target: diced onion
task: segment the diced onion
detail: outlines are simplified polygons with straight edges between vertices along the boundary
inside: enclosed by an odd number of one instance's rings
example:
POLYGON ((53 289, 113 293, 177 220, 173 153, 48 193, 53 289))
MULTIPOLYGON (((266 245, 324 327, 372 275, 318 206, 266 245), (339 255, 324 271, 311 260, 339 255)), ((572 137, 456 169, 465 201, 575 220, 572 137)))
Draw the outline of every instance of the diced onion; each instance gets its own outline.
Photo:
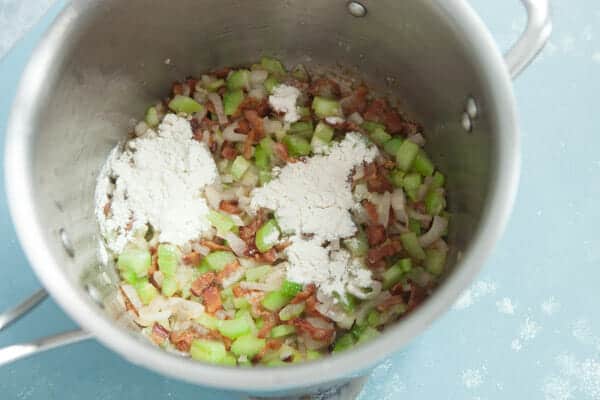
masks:
POLYGON ((220 125, 224 125, 228 123, 228 120, 224 113, 224 111, 222 101, 220 96, 216 93, 208 93, 207 97, 209 101, 213 104, 215 111, 217 115, 218 121, 220 125))
POLYGON ((388 225, 389 217, 389 213, 391 205, 391 195, 388 191, 379 196, 379 201, 377 206, 378 222, 385 227, 388 225))
POLYGON ((263 83, 267 78, 268 76, 268 72, 264 70, 252 70, 250 73, 250 81, 253 86, 259 85, 263 83))
POLYGON ((363 118, 358 112, 354 112, 348 117, 348 121, 349 121, 357 125, 361 125, 364 123, 364 119, 363 118))
POLYGON ((442 237, 447 227, 448 222, 446 218, 439 216, 434 216, 432 224, 429 230, 424 234, 419 237, 419 244, 423 247, 428 247, 442 237))
POLYGON ((231 142, 244 142, 248 136, 234 131, 238 128, 238 122, 228 125, 223 131, 223 139, 228 141, 231 142))
POLYGON ((320 302, 315 305, 316 310, 320 313, 325 316, 336 322, 341 328, 346 329, 350 329, 354 321, 354 317, 343 311, 341 306, 330 303, 322 303, 320 302))
POLYGON ((241 217, 239 215, 235 214, 229 214, 230 217, 236 226, 245 226, 245 224, 241 217))
POLYGON ((265 89, 262 87, 257 87, 252 89, 251 89, 248 94, 251 97, 260 100, 262 100, 266 95, 265 89))
POLYGON ((215 187, 211 185, 212 186, 206 186, 205 189, 205 195, 207 200, 210 207, 214 209, 219 209, 219 206, 222 199, 222 195, 221 194, 215 187))
POLYGON ((362 300, 366 300, 375 298, 381 292, 382 286, 381 282, 373 280, 370 286, 371 291, 365 292, 363 288, 358 287, 351 283, 347 287, 348 292, 354 296, 362 300))
POLYGON ((240 267, 234 271, 228 276, 222 280, 222 284, 223 288, 226 288, 241 280, 245 273, 244 269, 240 267))
POLYGON ((134 287, 130 285, 126 284, 128 285, 122 285, 121 287, 122 291, 125 295, 129 301, 135 308, 137 310, 139 310, 143 306, 141 301, 134 287))
POLYGON ((418 132, 417 134, 410 136, 406 139, 420 146, 421 147, 425 145, 425 138, 419 133, 418 132))
POLYGON ((391 196, 391 206, 394 211, 397 220, 403 223, 408 223, 408 218, 406 208, 406 202, 405 195, 402 189, 398 189, 400 188, 394 190, 391 196))
POLYGON ((203 246, 196 242, 192 243, 192 250, 204 256, 208 255, 210 253, 210 249, 207 247, 203 246))
POLYGON ((427 224, 431 222, 432 218, 431 216, 426 214, 422 214, 415 210, 411 208, 408 208, 408 215, 409 217, 418 221, 423 222, 427 224))
POLYGON ((268 292, 269 291, 274 291, 279 289, 280 285, 254 282, 243 281, 239 283, 242 289, 249 290, 255 290, 268 292))
POLYGON ((239 257, 243 257, 247 248, 246 243, 238 236, 232 232, 228 232, 224 235, 224 239, 226 239, 229 245, 235 254, 239 257))
POLYGON ((280 121, 274 120, 270 120, 269 118, 265 117, 263 120, 263 127, 266 133, 268 134, 272 134, 282 130, 283 129, 283 125, 280 121))

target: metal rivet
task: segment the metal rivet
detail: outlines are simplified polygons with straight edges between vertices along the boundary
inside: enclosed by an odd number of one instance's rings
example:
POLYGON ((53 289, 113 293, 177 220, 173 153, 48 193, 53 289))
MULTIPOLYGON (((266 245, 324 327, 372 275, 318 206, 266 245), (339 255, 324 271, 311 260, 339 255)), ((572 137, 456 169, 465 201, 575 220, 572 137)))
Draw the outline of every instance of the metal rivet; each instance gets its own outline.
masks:
POLYGON ((367 14, 367 10, 365 6, 360 3, 356 1, 349 1, 347 7, 351 15, 355 17, 363 17, 367 14))
POLYGON ((477 105, 475 101, 472 97, 468 97, 465 106, 465 110, 471 119, 473 119, 477 118, 478 114, 478 109, 477 105))
POLYGON ((60 238, 64 249, 68 255, 72 258, 74 257, 75 253, 71 242, 69 237, 64 228, 60 228, 59 231, 60 238))
POLYGON ((464 112, 462 115, 461 121, 462 127, 463 127, 465 131, 470 132, 472 131, 472 122, 471 117, 466 113, 468 112, 464 112))

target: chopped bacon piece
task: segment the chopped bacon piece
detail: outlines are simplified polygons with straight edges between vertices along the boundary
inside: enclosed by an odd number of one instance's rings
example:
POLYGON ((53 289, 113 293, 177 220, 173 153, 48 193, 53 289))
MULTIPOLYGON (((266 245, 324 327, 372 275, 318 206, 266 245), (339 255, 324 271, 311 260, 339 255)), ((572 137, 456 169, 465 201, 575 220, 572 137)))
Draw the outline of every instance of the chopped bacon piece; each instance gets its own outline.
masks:
POLYGON ((413 282, 410 282, 410 295, 408 300, 407 311, 411 311, 419 305, 424 301, 427 295, 426 289, 418 285, 413 282))
POLYGON ((235 148, 231 142, 225 141, 223 144, 221 151, 221 156, 225 159, 230 160, 234 160, 238 154, 238 150, 235 148))
POLYGON ((238 260, 234 260, 232 263, 228 264, 217 274, 216 279, 217 283, 222 284, 224 279, 225 279, 238 269, 240 268, 240 264, 238 260))
POLYGON ((368 242, 370 246, 375 246, 385 241, 387 236, 386 231, 384 226, 380 224, 368 224, 366 231, 368 242))
POLYGON ((308 322, 306 319, 297 318, 292 321, 294 326, 299 330, 308 334, 315 340, 322 341, 328 341, 332 339, 335 329, 328 329, 320 328, 316 327, 308 322))
POLYGON ((235 297, 242 297, 249 293, 250 291, 241 287, 239 284, 235 284, 237 285, 232 286, 232 291, 235 297))
POLYGON ((252 129, 255 133, 257 139, 262 139, 265 135, 263 123, 263 119, 259 116, 256 110, 246 109, 244 112, 244 116, 250 124, 252 129))
POLYGON ((373 192, 382 193, 387 191, 391 192, 393 191, 393 187, 387 178, 385 171, 385 169, 379 166, 374 162, 366 165, 364 169, 365 179, 367 183, 367 187, 369 192, 373 192))
POLYGON ((243 154, 244 158, 248 159, 248 160, 252 158, 253 152, 253 145, 255 142, 257 135, 256 131, 252 128, 249 133, 246 135, 246 139, 244 142, 243 154))
POLYGON ((176 81, 172 83, 171 91, 172 91, 173 96, 178 95, 182 95, 184 92, 183 84, 177 81, 176 81))
POLYGON ((364 114, 364 118, 367 120, 383 123, 386 127, 389 133, 394 134, 404 133, 406 123, 399 113, 390 107, 387 101, 383 99, 375 99, 370 104, 364 114))
POLYGON ((219 250, 227 251, 231 251, 231 249, 227 246, 217 243, 213 241, 204 239, 204 240, 199 241, 201 245, 208 248, 212 251, 219 250))
POLYGON ((305 309, 305 313, 310 316, 317 317, 318 317, 328 320, 326 321, 330 321, 330 319, 326 316, 322 314, 321 313, 316 307, 319 303, 314 294, 312 295, 306 299, 305 303, 306 305, 305 309))
POLYGON ((108 217, 110 213, 111 209, 111 202, 109 201, 104 205, 103 209, 103 213, 105 217, 108 217))
POLYGON ((190 89, 190 97, 192 97, 195 91, 195 88, 198 80, 191 77, 187 77, 186 80, 186 82, 188 86, 190 89))
POLYGON ((216 278, 215 272, 206 272, 200 276, 192 283, 190 291, 196 296, 201 296, 205 293, 202 293, 213 284, 216 278))
POLYGON ((195 330, 190 328, 182 331, 172 331, 169 336, 171 343, 180 351, 185 352, 189 352, 191 345, 192 341, 200 337, 201 337, 200 333, 195 330))
POLYGON ((223 67, 223 68, 216 70, 215 70, 211 73, 216 76, 219 79, 223 79, 227 77, 231 69, 228 67, 223 67))
POLYGON ((212 314, 219 310, 222 306, 221 298, 219 289, 215 286, 210 286, 203 291, 202 294, 203 301, 207 312, 212 314))
POLYGON ((193 134, 193 138, 198 141, 201 141, 203 137, 203 133, 201 123, 197 118, 193 118, 190 122, 190 124, 193 134))
POLYGON ((260 351, 254 358, 255 361, 258 361, 262 359, 266 354, 269 350, 277 350, 282 346, 283 342, 282 340, 278 339, 268 339, 265 345, 260 351))
POLYGON ((290 158, 287 148, 284 144, 277 142, 273 144, 274 153, 282 160, 286 162, 289 162, 290 158))
POLYGON ((295 297, 291 300, 290 304, 296 304, 306 300, 306 299, 310 297, 314 294, 316 290, 316 286, 312 283, 305 285, 305 286, 301 292, 297 293, 295 297))
POLYGON ((280 252, 284 250, 292 244, 293 243, 289 240, 285 240, 275 245, 274 247, 276 250, 276 251, 280 252))
POLYGON ((243 119, 238 122, 238 127, 234 131, 242 134, 248 134, 250 130, 250 124, 247 119, 243 119))
POLYGON ((361 203, 368 215, 371 223, 376 224, 377 224, 378 220, 378 214, 376 208, 374 204, 367 200, 363 200, 361 203))
POLYGON ((150 267, 148 271, 148 274, 151 275, 156 272, 159 268, 158 267, 158 257, 156 253, 151 253, 151 263, 150 267))
POLYGON ((259 252, 254 255, 255 259, 259 262, 267 263, 271 264, 277 260, 277 251, 274 249, 276 248, 272 248, 266 252, 262 253, 259 252))
POLYGON ((269 104, 266 98, 260 100, 250 96, 246 96, 236 111, 231 117, 236 118, 243 115, 244 111, 249 110, 255 111, 261 118, 267 116, 270 110, 269 104))
POLYGON ((246 243, 247 247, 246 251, 246 255, 251 256, 258 252, 255 245, 255 236, 257 231, 266 221, 266 214, 263 209, 260 209, 257 214, 256 218, 249 224, 243 227, 239 227, 239 237, 246 243))
POLYGON ((393 240, 389 240, 377 247, 369 249, 367 253, 367 263, 370 268, 373 268, 378 265, 379 262, 385 258, 393 255, 399 252, 402 248, 400 242, 393 240))
POLYGON ((219 209, 227 213, 232 214, 240 214, 241 210, 238 206, 238 201, 236 200, 222 200, 219 204, 219 209))
POLYGON ((338 83, 331 79, 325 78, 320 78, 312 82, 309 89, 310 94, 314 96, 319 96, 331 98, 339 98, 341 95, 341 91, 340 87, 338 83))
POLYGON ((158 345, 160 345, 166 340, 169 338, 169 331, 159 323, 155 322, 152 328, 152 329, 150 337, 153 342, 158 345))
POLYGON ((258 338, 263 338, 267 337, 270 333, 272 328, 276 325, 278 317, 273 313, 264 313, 262 316, 263 321, 263 325, 262 327, 257 334, 258 338))
POLYGON ((357 112, 362 114, 367 108, 367 96, 369 92, 368 88, 362 84, 356 88, 353 94, 349 97, 342 101, 342 107, 345 114, 348 115, 357 112))
POLYGON ((396 295, 397 296, 392 296, 388 298, 378 305, 377 305, 376 309, 381 312, 386 310, 391 307, 398 304, 403 304, 404 302, 402 296, 396 295))
POLYGON ((201 254, 194 251, 191 251, 191 252, 187 254, 182 257, 182 260, 184 264, 189 265, 196 266, 200 264, 202 256, 201 254))

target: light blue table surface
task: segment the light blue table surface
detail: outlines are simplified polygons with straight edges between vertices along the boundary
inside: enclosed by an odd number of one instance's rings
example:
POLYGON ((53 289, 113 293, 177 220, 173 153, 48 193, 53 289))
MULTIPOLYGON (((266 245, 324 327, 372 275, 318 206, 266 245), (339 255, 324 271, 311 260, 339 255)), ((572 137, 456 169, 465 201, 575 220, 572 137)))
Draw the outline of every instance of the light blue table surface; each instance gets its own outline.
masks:
MULTIPOLYGON (((522 176, 516 205, 506 233, 471 289, 466 292, 450 311, 407 347, 377 367, 361 396, 361 400, 406 399, 600 399, 600 234, 600 63, 600 2, 596 0, 554 0, 554 32, 548 47, 514 84, 522 127, 522 176)), ((23 360, 0 369, 0 399, 234 399, 238 397, 171 380, 133 366, 93 340, 23 360)), ((4 244, 0 249, 0 309, 8 308, 39 286, 18 244, 8 215, 5 197, 0 196, 0 235, 4 244)), ((0 131, 3 144, 6 121, 19 76, 32 49, 61 7, 56 7, 0 61, 0 131)), ((49 299, 30 315, 0 335, 0 346, 74 328, 74 323, 49 299)), ((503 50, 517 37, 526 19, 517 0, 477 0, 472 2, 503 50)))

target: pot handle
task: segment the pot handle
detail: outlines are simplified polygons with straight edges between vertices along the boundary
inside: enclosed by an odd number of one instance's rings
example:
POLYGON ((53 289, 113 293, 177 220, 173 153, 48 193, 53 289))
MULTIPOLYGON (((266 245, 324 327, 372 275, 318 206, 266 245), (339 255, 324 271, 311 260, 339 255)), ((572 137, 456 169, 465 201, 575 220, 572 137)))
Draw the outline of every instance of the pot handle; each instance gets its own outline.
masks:
MULTIPOLYGON (((12 345, 0 349, 0 367, 22 358, 54 348, 92 338, 92 335, 82 330, 74 330, 46 337, 29 342, 12 345)), ((33 294, 17 306, 0 314, 0 331, 5 329, 29 312, 47 298, 48 294, 45 289, 40 289, 33 294)))
POLYGON ((545 45, 549 37, 552 30, 552 23, 550 17, 550 9, 549 0, 521 0, 527 12, 528 18, 526 26, 521 36, 505 55, 505 59, 511 78, 514 79, 532 62, 545 45))

